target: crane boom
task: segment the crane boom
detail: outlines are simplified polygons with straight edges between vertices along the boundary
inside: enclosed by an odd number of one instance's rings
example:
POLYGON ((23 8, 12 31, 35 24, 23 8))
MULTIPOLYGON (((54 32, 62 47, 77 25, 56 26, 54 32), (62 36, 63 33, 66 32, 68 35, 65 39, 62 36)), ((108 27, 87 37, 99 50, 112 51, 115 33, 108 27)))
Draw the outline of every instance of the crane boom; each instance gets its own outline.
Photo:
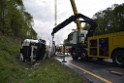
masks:
MULTIPOLYGON (((71 4, 74 14, 74 15, 78 14, 78 12, 75 2, 75 0, 70 0, 71 4)), ((76 19, 77 30, 82 30, 82 27, 79 19, 76 19)))
POLYGON ((55 27, 54 27, 52 32, 51 35, 54 35, 55 33, 69 24, 73 21, 76 21, 76 19, 81 18, 85 20, 83 22, 89 23, 91 26, 89 30, 88 31, 87 37, 94 35, 93 34, 93 32, 97 26, 97 23, 93 20, 86 16, 81 14, 75 14, 77 15, 73 15, 71 16, 67 19, 55 27))

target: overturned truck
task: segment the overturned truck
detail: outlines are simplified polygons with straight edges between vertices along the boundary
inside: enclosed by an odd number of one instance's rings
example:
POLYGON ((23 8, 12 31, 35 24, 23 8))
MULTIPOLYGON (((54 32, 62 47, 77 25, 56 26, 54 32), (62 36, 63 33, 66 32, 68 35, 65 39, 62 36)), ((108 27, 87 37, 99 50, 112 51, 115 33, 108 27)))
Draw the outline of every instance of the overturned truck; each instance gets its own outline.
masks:
POLYGON ((25 39, 25 40, 21 42, 20 55, 20 60, 24 62, 36 62, 45 58, 48 56, 46 52, 46 41, 41 39, 37 40, 29 39, 25 39))

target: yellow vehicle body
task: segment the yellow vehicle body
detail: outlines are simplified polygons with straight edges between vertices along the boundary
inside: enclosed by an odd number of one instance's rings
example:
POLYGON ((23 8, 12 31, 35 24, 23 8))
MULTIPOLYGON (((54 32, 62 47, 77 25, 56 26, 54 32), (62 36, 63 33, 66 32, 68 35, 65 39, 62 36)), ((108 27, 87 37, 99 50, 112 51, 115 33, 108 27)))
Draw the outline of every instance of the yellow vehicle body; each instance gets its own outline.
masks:
POLYGON ((112 58, 112 54, 115 53, 113 52, 119 49, 124 49, 124 32, 116 32, 118 33, 114 33, 102 35, 90 37, 88 39, 88 57, 101 58, 112 58))

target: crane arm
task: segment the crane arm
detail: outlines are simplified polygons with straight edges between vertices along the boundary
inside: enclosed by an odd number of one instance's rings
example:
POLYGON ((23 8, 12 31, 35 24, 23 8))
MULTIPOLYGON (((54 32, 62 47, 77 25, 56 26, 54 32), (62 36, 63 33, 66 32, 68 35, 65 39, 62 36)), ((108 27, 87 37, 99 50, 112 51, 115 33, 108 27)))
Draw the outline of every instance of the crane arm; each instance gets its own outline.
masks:
MULTIPOLYGON (((76 5, 75 0, 70 0, 70 1, 74 15, 78 14, 78 11, 76 5)), ((76 21, 76 25, 78 30, 82 30, 83 28, 81 25, 80 20, 78 19, 76 19, 75 23, 76 21)))
POLYGON ((93 32, 97 26, 96 22, 88 17, 84 15, 80 14, 75 14, 77 15, 73 15, 71 16, 67 19, 55 27, 54 27, 52 32, 51 35, 53 35, 61 29, 68 25, 69 24, 73 21, 76 21, 76 19, 80 18, 84 19, 84 22, 88 23, 92 26, 91 27, 88 31, 87 37, 88 36, 92 36, 93 34, 93 32))
POLYGON ((74 21, 75 18, 73 14, 72 16, 67 19, 55 27, 54 27, 52 32, 51 35, 53 35, 58 31, 69 24, 73 21, 74 21))

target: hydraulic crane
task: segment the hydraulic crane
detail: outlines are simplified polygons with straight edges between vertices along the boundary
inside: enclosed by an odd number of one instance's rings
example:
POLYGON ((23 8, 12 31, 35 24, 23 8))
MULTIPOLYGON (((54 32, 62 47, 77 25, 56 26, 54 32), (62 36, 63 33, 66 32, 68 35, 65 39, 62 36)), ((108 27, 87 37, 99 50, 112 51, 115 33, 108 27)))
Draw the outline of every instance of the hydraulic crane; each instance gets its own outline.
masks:
POLYGON ((83 22, 89 23, 91 26, 91 28, 89 30, 87 35, 88 37, 93 35, 93 32, 97 26, 96 22, 88 17, 84 15, 80 14, 75 14, 77 15, 73 15, 71 16, 67 19, 58 25, 54 28, 52 33, 50 34, 53 35, 58 31, 66 26, 72 22, 78 20, 76 19, 81 18, 85 20, 83 22))
MULTIPOLYGON (((79 18, 83 19, 83 22, 88 23, 90 25, 90 29, 89 27, 88 32, 85 38, 84 43, 80 43, 79 39, 77 43, 70 42, 71 40, 75 40, 74 36, 74 34, 75 36, 74 32, 69 34, 68 36, 68 40, 72 46, 71 53, 71 57, 72 55, 73 60, 78 60, 79 58, 83 60, 87 60, 91 58, 96 58, 100 60, 108 58, 106 59, 112 59, 114 64, 118 65, 119 66, 124 66, 124 42, 123 44, 124 40, 124 32, 121 32, 108 34, 95 36, 93 35, 95 30, 97 26, 97 23, 92 19, 82 14, 78 14, 74 0, 70 0, 74 13, 75 14, 71 16, 67 19, 61 23, 59 24, 55 27, 54 28, 51 34, 53 35, 61 29, 68 25, 69 24, 74 21, 75 23, 76 21, 77 28, 80 32, 81 30, 81 24, 79 18)), ((80 33, 78 31, 76 32, 75 33, 79 33, 77 36, 76 37, 80 38, 81 33, 80 33)))

